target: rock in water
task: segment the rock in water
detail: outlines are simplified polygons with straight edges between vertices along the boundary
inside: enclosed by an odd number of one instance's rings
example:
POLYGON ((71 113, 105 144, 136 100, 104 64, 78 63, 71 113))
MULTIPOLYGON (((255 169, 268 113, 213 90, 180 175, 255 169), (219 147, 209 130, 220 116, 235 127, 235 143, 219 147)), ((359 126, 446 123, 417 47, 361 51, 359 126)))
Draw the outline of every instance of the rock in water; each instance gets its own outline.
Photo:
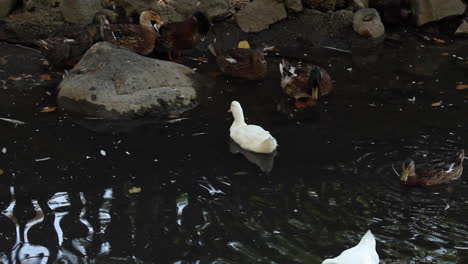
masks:
POLYGON ((467 35, 468 33, 468 18, 467 18, 463 19, 463 20, 461 24, 457 29, 455 33, 455 35, 467 35))
POLYGON ((376 9, 372 8, 363 8, 358 11, 354 14, 353 23, 353 28, 355 32, 364 37, 375 39, 383 36, 385 32, 384 26, 380 18, 380 16, 376 9))
POLYGON ((418 26, 420 26, 433 21, 437 21, 450 16, 460 15, 464 14, 466 7, 462 0, 411 0, 412 12, 418 26))
POLYGON ((124 118, 130 118, 147 114, 179 114, 197 105, 198 101, 196 88, 201 88, 202 85, 198 78, 198 74, 194 73, 192 69, 180 64, 144 57, 124 48, 120 48, 106 42, 100 42, 91 47, 68 75, 63 79, 58 88, 58 102, 60 107, 73 112, 113 119, 124 118))
POLYGON ((247 6, 237 13, 235 17, 237 23, 241 29, 245 32, 258 32, 267 29, 269 25, 274 23, 287 17, 286 9, 283 2, 276 0, 255 0, 247 5, 247 6))
POLYGON ((332 11, 335 9, 336 4, 336 0, 303 0, 304 5, 309 8, 315 9, 323 12, 332 11))

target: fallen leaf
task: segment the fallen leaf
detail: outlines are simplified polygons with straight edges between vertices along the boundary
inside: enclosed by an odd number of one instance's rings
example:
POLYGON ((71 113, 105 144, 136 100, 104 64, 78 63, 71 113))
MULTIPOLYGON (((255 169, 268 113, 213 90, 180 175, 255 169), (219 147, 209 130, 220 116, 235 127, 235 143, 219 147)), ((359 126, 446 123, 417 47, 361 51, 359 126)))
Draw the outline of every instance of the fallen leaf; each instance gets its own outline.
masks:
POLYGON ((461 90, 468 89, 468 84, 460 84, 456 86, 457 91, 458 90, 461 90))
POLYGON ((4 170, 0 169, 0 175, 3 175, 4 174, 4 170))
POLYGON ((7 79, 14 81, 18 81, 21 80, 21 77, 15 77, 11 76, 7 79))
POLYGON ((139 187, 134 187, 128 190, 130 191, 127 191, 131 194, 138 193, 140 193, 142 189, 139 187))
POLYGON ((438 107, 442 105, 442 102, 435 102, 433 103, 432 104, 433 107, 438 107))
POLYGON ((47 60, 43 60, 42 64, 45 65, 49 65, 49 61, 47 60))
POLYGON ((450 54, 447 52, 442 52, 444 53, 439 53, 444 56, 448 56, 450 54))
POLYGON ((244 40, 242 42, 241 40, 238 44, 238 48, 250 49, 250 45, 248 41, 244 40))
POLYGON ((45 80, 52 80, 52 76, 49 74, 42 74, 38 77, 40 77, 40 79, 45 80))
POLYGON ((433 38, 434 42, 438 44, 443 44, 446 42, 444 40, 436 38, 433 38))
POLYGON ((172 115, 168 115, 168 118, 178 118, 179 116, 180 115, 170 114, 172 115))
POLYGON ((208 58, 202 57, 195 57, 191 58, 191 60, 201 62, 207 62, 208 60, 208 58))
POLYGON ((208 76, 215 77, 217 77, 223 74, 220 72, 208 72, 208 74, 207 72, 208 76))
POLYGON ((40 112, 46 113, 55 111, 56 109, 56 107, 44 107, 40 112))

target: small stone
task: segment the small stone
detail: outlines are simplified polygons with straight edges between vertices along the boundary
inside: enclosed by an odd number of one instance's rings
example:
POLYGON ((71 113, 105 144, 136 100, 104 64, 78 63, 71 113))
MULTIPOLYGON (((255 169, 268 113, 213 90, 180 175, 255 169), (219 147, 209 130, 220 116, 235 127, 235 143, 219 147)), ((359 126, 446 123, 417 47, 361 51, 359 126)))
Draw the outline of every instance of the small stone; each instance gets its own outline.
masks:
POLYGON ((285 4, 287 9, 293 12, 301 12, 303 9, 302 1, 300 0, 285 0, 285 4))
POLYGON ((461 24, 457 29, 455 33, 455 35, 459 35, 468 34, 468 23, 467 19, 464 19, 461 24))
POLYGON ((380 37, 384 35, 385 29, 383 24, 380 18, 380 16, 376 9, 370 8, 363 8, 358 11, 354 14, 353 23, 353 28, 355 32, 364 37, 375 39, 380 37))
POLYGON ((287 17, 286 9, 284 5, 281 1, 273 0, 255 0, 249 4, 243 9, 237 13, 235 17, 237 23, 241 29, 245 32, 258 32, 266 29, 272 24, 287 17))

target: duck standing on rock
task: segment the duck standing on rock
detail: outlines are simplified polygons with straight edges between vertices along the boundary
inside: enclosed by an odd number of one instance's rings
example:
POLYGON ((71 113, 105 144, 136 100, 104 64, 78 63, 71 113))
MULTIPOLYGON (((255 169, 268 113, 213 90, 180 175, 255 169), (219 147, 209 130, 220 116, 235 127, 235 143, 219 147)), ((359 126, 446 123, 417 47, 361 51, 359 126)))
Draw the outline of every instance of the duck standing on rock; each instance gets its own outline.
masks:
POLYGON ((227 112, 232 112, 234 120, 230 128, 230 136, 234 142, 244 149, 250 151, 257 153, 265 153, 265 154, 274 152, 277 146, 277 141, 270 133, 259 126, 253 125, 247 125, 245 122, 242 108, 239 102, 233 101, 230 108, 227 112))
POLYGON ((51 65, 58 68, 68 67, 72 67, 77 64, 86 51, 93 45, 93 35, 90 30, 86 27, 78 25, 65 26, 65 27, 51 35, 49 38, 33 42, 38 46, 41 52, 51 65))
POLYGON ((405 185, 416 186, 425 186, 446 183, 458 179, 462 175, 463 169, 463 162, 465 157, 464 150, 458 152, 456 159, 452 162, 438 161, 428 164, 430 163, 423 164, 419 166, 416 166, 414 160, 410 159, 405 160, 402 165, 402 171, 399 175, 401 183, 405 185))
POLYGON ((100 19, 101 27, 101 36, 103 41, 106 41, 118 46, 125 47, 139 54, 144 55, 151 53, 154 49, 156 44, 158 33, 157 31, 160 25, 164 24, 164 23, 157 14, 152 11, 146 10, 141 13, 139 18, 140 22, 140 25, 132 24, 110 24, 105 16, 101 15, 100 19), (155 26, 153 26, 152 21, 156 22, 155 26))
POLYGON ((329 74, 322 68, 316 65, 293 66, 287 61, 283 59, 279 65, 281 76, 281 86, 284 93, 295 100, 294 103, 296 107, 301 108, 317 105, 316 104, 319 98, 330 93, 333 89, 333 82, 329 74))
MULTIPOLYGON (((267 63, 264 57, 263 49, 257 48, 252 50, 248 44, 245 49, 239 47, 225 52, 215 49, 214 45, 210 44, 208 48, 213 55, 216 56, 216 61, 218 66, 222 73, 229 76, 252 80, 261 80, 265 79, 267 72, 267 63)), ((244 43, 249 43, 245 41, 244 43)))
POLYGON ((160 42, 163 47, 168 50, 168 57, 170 61, 174 61, 171 54, 171 50, 176 50, 178 55, 176 59, 180 59, 180 51, 190 49, 194 47, 204 39, 205 34, 209 32, 210 26, 210 22, 206 15, 201 12, 196 12, 191 16, 184 21, 178 22, 168 23, 160 27, 159 31, 160 37, 160 42))

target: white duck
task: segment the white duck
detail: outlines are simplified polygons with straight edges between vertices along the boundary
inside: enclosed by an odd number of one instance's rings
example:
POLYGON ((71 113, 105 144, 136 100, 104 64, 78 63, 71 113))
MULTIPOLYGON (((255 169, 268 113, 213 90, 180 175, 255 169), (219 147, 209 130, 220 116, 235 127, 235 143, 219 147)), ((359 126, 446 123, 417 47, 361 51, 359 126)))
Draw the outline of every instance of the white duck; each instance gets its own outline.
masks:
POLYGON ((376 241, 373 235, 370 230, 361 238, 359 243, 355 246, 342 252, 339 256, 332 259, 327 259, 322 262, 322 264, 379 264, 379 257, 375 249, 376 245, 376 241))
POLYGON ((250 151, 258 153, 271 153, 275 150, 277 146, 277 142, 268 131, 264 130, 262 127, 254 125, 247 125, 245 122, 242 108, 239 102, 233 101, 229 110, 233 114, 234 120, 230 128, 230 137, 238 144, 244 149, 250 151))

